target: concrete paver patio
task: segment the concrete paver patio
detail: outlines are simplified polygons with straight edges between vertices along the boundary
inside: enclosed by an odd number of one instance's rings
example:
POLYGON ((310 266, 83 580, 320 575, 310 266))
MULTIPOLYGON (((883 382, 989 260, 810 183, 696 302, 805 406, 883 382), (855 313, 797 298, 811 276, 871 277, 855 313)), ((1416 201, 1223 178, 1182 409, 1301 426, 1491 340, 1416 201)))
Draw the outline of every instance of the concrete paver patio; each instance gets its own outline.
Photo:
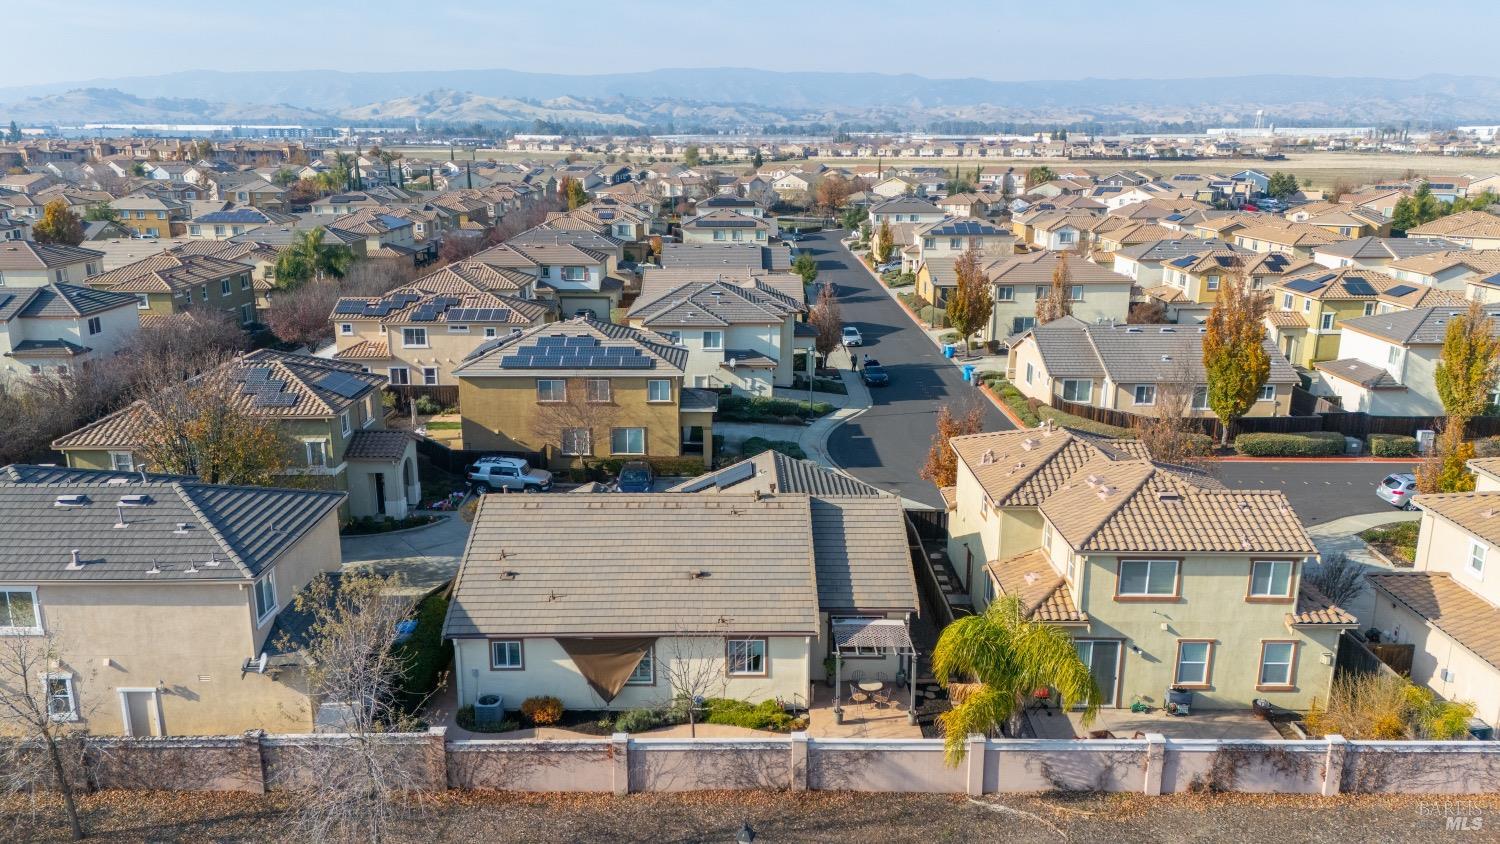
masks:
POLYGON ((1092 731, 1108 730, 1118 738, 1132 738, 1137 733, 1159 733, 1170 738, 1236 739, 1249 740, 1281 740, 1282 736, 1270 722, 1259 719, 1250 710, 1197 710, 1186 716, 1173 716, 1160 709, 1146 713, 1136 713, 1126 709, 1101 709, 1093 722, 1087 726, 1083 725, 1080 713, 1049 709, 1028 711, 1027 716, 1037 738, 1056 739, 1086 738, 1092 731))

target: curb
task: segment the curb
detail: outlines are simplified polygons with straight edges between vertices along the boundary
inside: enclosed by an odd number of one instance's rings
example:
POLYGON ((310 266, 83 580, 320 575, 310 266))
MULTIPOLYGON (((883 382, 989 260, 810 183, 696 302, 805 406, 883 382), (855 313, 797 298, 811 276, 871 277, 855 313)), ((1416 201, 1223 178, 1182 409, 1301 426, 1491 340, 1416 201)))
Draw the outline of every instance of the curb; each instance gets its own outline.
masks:
POLYGON ((1019 430, 1029 430, 1030 426, 1020 419, 1003 399, 994 393, 988 384, 981 383, 978 388, 1012 424, 1019 430))
POLYGON ((1357 463, 1380 464, 1400 464, 1409 465, 1422 462, 1420 458, 1413 458, 1327 457, 1261 457, 1239 456, 1212 457, 1215 462, 1250 462, 1273 463, 1322 463, 1345 464, 1357 463))
MULTIPOLYGON (((834 418, 822 438, 822 442, 818 451, 826 458, 828 467, 847 473, 847 469, 835 460, 830 449, 828 443, 833 433, 844 424, 868 411, 874 405, 868 404, 862 407, 855 409, 848 415, 842 418, 834 418)), ((836 416, 837 411, 829 416, 836 416)), ((843 376, 843 370, 841 370, 841 380, 843 376)))

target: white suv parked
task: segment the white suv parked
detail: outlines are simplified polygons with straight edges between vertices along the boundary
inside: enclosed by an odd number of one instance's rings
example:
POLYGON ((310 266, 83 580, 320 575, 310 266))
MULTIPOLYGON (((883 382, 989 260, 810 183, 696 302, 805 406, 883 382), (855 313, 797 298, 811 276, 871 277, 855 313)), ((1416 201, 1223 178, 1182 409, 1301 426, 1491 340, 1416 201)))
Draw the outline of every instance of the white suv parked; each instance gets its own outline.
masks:
POLYGON ((476 491, 482 494, 504 489, 525 492, 542 492, 552 488, 552 474, 546 470, 532 468, 524 459, 500 456, 483 457, 468 468, 467 478, 476 491))

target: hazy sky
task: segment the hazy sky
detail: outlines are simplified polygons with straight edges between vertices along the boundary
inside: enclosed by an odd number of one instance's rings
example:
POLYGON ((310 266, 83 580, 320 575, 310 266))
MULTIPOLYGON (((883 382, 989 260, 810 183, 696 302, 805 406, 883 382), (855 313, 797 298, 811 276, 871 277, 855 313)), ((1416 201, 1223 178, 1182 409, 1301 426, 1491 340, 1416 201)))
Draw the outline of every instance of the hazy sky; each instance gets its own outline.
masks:
POLYGON ((1175 78, 1285 72, 1353 76, 1414 76, 1419 72, 1497 74, 1489 49, 1433 49, 1433 34, 1494 32, 1500 25, 1500 4, 1491 0, 1258 0, 1225 4, 1114 0, 1075 0, 1071 3, 915 2, 908 0, 734 0, 531 0, 519 3, 508 0, 259 0, 243 3, 162 0, 143 7, 113 0, 69 0, 65 3, 18 3, 4 14, 5 71, 0 87, 200 69, 233 70, 297 69, 392 70, 495 68, 570 73, 633 71, 669 67, 735 66, 795 70, 899 72, 936 77, 975 76, 992 79, 1175 78), (1415 52, 1415 63, 1395 60, 1415 52))

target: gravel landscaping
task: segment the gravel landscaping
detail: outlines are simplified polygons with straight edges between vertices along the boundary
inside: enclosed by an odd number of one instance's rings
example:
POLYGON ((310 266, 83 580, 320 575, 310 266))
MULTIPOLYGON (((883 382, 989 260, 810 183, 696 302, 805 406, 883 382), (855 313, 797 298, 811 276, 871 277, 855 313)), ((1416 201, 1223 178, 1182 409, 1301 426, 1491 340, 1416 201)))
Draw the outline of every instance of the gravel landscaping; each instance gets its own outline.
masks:
MULTIPOLYGON (((1228 841, 1327 842, 1331 844, 1449 840, 1494 840, 1493 826, 1500 823, 1500 797, 1315 797, 1272 795, 1178 795, 1156 798, 1133 795, 1050 794, 992 796, 973 801, 963 796, 833 793, 719 792, 632 795, 620 798, 590 794, 548 795, 478 792, 441 794, 427 798, 417 814, 394 830, 391 839, 439 842, 733 842, 742 822, 751 824, 758 842, 1013 842, 1221 842, 1228 841), (1468 818, 1468 832, 1449 832, 1449 816, 1468 818), (1482 832, 1474 829, 1473 818, 1482 819, 1482 832)), ((113 841, 285 841, 284 799, 237 794, 105 792, 83 800, 87 826, 96 837, 113 841)), ((24 799, 0 799, 0 824, 15 841, 63 841, 66 832, 49 805, 36 814, 24 799)))

